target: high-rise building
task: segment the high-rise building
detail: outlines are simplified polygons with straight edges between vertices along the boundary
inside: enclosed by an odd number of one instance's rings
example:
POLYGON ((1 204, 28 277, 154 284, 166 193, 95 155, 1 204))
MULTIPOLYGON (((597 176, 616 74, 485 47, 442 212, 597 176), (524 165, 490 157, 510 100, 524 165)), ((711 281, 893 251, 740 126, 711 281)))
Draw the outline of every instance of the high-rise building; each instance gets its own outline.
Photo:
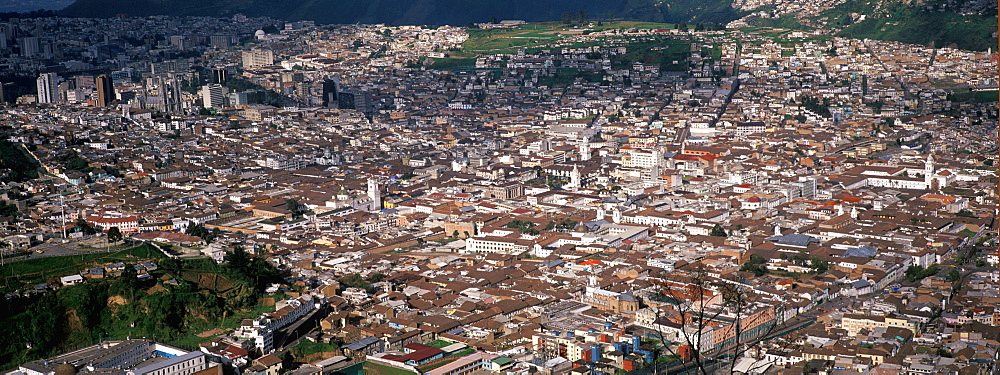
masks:
POLYGON ((228 78, 228 74, 226 68, 213 68, 212 71, 211 83, 216 84, 225 85, 228 78))
MULTIPOLYGON (((0 81, 0 105, 3 105, 7 103, 12 101, 13 98, 9 98, 10 94, 8 88, 12 84, 0 81)), ((0 34, 0 38, 2 38, 2 34, 0 34)))
POLYGON ((338 108, 345 109, 354 109, 360 112, 367 113, 371 112, 371 105, 369 95, 366 91, 361 91, 345 90, 338 93, 338 108))
POLYGON ((97 77, 96 81, 97 101, 97 106, 102 107, 107 107, 116 99, 113 80, 108 74, 104 74, 97 77))
POLYGON ((252 50, 242 52, 242 62, 244 68, 255 68, 272 65, 274 64, 274 58, 272 50, 260 49, 254 49, 252 50))
POLYGON ((219 84, 211 84, 203 86, 202 91, 203 107, 208 108, 222 108, 225 104, 225 91, 223 86, 219 84))
POLYGON ((229 48, 232 44, 232 35, 213 35, 209 37, 210 46, 216 48, 229 48))
POLYGON ((38 94, 37 95, 38 103, 54 103, 59 101, 59 95, 58 90, 59 78, 56 73, 43 73, 37 78, 36 82, 38 94))
POLYGON ((339 86, 339 81, 335 79, 325 79, 322 84, 322 107, 329 107, 334 105, 338 98, 339 86))
POLYGON ((38 37, 24 37, 19 40, 20 46, 21 56, 27 57, 31 57, 37 55, 41 53, 41 49, 40 40, 38 37))

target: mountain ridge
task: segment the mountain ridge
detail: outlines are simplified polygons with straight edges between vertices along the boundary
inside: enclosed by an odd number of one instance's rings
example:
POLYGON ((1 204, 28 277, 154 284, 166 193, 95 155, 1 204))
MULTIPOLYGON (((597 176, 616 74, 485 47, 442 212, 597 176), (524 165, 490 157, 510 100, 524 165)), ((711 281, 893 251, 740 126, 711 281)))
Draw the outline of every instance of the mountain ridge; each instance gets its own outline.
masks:
POLYGON ((393 25, 449 25, 463 26, 472 22, 483 22, 493 19, 519 19, 531 22, 559 20, 566 13, 586 12, 593 21, 613 18, 663 22, 687 22, 726 23, 747 14, 732 7, 731 0, 675 0, 671 1, 653 0, 615 0, 593 1, 557 0, 511 0, 502 2, 483 0, 345 0, 341 1, 323 0, 295 0, 291 1, 269 0, 78 0, 59 12, 62 16, 103 18, 123 14, 131 16, 167 15, 178 16, 224 16, 240 13, 250 16, 269 16, 287 21, 310 20, 325 24, 378 23, 393 25))

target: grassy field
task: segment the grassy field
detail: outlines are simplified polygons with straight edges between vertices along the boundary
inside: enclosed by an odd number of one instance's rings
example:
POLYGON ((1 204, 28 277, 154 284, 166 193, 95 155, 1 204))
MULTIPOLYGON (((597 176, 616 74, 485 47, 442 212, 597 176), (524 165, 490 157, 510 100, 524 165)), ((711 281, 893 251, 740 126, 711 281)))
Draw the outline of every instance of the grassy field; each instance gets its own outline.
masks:
POLYGON ((416 373, 379 364, 370 362, 365 362, 364 369, 366 374, 371 375, 416 375, 416 373))
POLYGON ((552 43, 561 41, 568 35, 580 32, 577 30, 587 30, 591 32, 596 32, 614 29, 666 29, 675 28, 673 24, 649 22, 622 21, 603 23, 590 28, 581 28, 577 29, 561 23, 535 23, 511 28, 493 29, 473 29, 468 31, 470 38, 463 44, 462 51, 480 53, 512 53, 519 49, 539 49, 552 43))
POLYGON ((627 54, 612 56, 612 63, 614 68, 623 68, 628 66, 635 62, 640 62, 646 64, 650 64, 659 65, 660 69, 666 71, 682 71, 686 69, 686 61, 690 54, 690 44, 688 41, 666 38, 658 38, 657 40, 634 43, 627 45, 627 54))
POLYGON ((76 255, 49 257, 30 259, 7 264, 0 268, 0 274, 3 278, 4 283, 0 286, 0 291, 8 292, 25 287, 45 282, 55 282, 60 277, 78 273, 86 268, 99 266, 103 264, 126 261, 134 262, 138 259, 160 259, 166 256, 151 246, 144 244, 133 248, 109 253, 83 253, 76 255))
POLYGON ((301 340, 300 343, 290 350, 296 359, 300 359, 319 353, 332 352, 338 349, 338 346, 334 344, 330 344, 319 342, 315 342, 308 340, 301 340))
POLYGON ((600 82, 604 76, 600 73, 591 71, 582 71, 578 69, 558 69, 555 76, 542 76, 538 78, 538 86, 559 87, 565 87, 573 83, 578 78, 582 78, 590 82, 600 82))
POLYGON ((475 68, 476 58, 434 58, 430 68, 444 70, 454 70, 471 69, 475 68))
POLYGON ((957 93, 953 94, 953 100, 959 102, 972 101, 977 103, 996 102, 1000 99, 1000 96, 996 90, 990 91, 973 91, 957 93))

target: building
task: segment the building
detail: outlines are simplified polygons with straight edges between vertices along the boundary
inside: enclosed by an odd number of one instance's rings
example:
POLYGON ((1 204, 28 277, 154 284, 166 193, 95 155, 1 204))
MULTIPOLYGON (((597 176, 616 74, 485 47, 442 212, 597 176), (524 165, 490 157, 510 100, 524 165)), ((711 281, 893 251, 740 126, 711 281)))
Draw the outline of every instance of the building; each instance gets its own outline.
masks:
POLYGON ((227 82, 228 76, 227 70, 224 68, 213 68, 212 71, 211 83, 223 85, 227 82))
POLYGON ((59 97, 58 88, 59 78, 56 73, 43 73, 36 79, 38 103, 55 103, 59 101, 59 97))
POLYGON ((134 340, 107 341, 50 358, 29 362, 20 366, 16 371, 28 375, 48 375, 59 373, 82 371, 93 373, 114 373, 130 375, 188 375, 208 368, 208 362, 205 354, 199 351, 190 352, 143 339, 132 339, 134 340))
POLYGON ((378 182, 373 179, 369 179, 367 183, 367 193, 368 197, 372 200, 371 211, 378 211, 382 209, 382 204, 381 195, 378 182))
POLYGON ((260 49, 255 49, 248 51, 244 51, 242 54, 242 59, 243 67, 247 69, 256 68, 272 65, 274 64, 274 56, 272 50, 260 49))
POLYGON ((338 108, 343 109, 354 109, 360 112, 367 113, 371 111, 371 107, 368 93, 364 91, 343 91, 338 94, 338 108))
POLYGON ((254 319, 245 319, 240 328, 233 334, 238 337, 251 340, 256 348, 263 354, 271 353, 274 349, 274 332, 296 321, 318 307, 318 301, 309 295, 278 302, 275 306, 276 310, 271 313, 265 313, 254 319))
POLYGON ((322 84, 322 107, 328 107, 335 106, 338 99, 338 94, 340 90, 340 85, 339 80, 335 79, 325 79, 322 84))
POLYGON ((96 78, 97 102, 97 106, 102 107, 107 107, 116 99, 113 80, 110 76, 105 74, 106 75, 101 75, 96 78))
POLYGON ((37 55, 41 53, 40 41, 39 37, 23 37, 19 41, 21 56, 26 57, 31 57, 37 55))
POLYGON ((225 88, 220 84, 209 84, 202 87, 202 105, 206 108, 221 108, 225 106, 225 88))

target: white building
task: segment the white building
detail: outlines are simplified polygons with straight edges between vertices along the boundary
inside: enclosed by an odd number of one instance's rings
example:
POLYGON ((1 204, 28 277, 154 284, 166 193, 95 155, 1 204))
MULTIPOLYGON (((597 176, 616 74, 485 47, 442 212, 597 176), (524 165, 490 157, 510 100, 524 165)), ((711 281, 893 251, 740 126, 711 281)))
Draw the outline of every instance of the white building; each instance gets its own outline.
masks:
POLYGON ((255 68, 272 65, 274 64, 274 56, 272 50, 260 49, 254 49, 249 51, 244 51, 242 54, 242 62, 244 68, 255 68))
POLYGON ((202 87, 202 106, 206 108, 222 108, 225 104, 226 89, 220 84, 210 84, 202 87))
POLYGON ((36 82, 38 93, 37 97, 38 99, 38 103, 55 103, 60 101, 58 88, 59 78, 56 73, 43 73, 37 78, 36 82))

